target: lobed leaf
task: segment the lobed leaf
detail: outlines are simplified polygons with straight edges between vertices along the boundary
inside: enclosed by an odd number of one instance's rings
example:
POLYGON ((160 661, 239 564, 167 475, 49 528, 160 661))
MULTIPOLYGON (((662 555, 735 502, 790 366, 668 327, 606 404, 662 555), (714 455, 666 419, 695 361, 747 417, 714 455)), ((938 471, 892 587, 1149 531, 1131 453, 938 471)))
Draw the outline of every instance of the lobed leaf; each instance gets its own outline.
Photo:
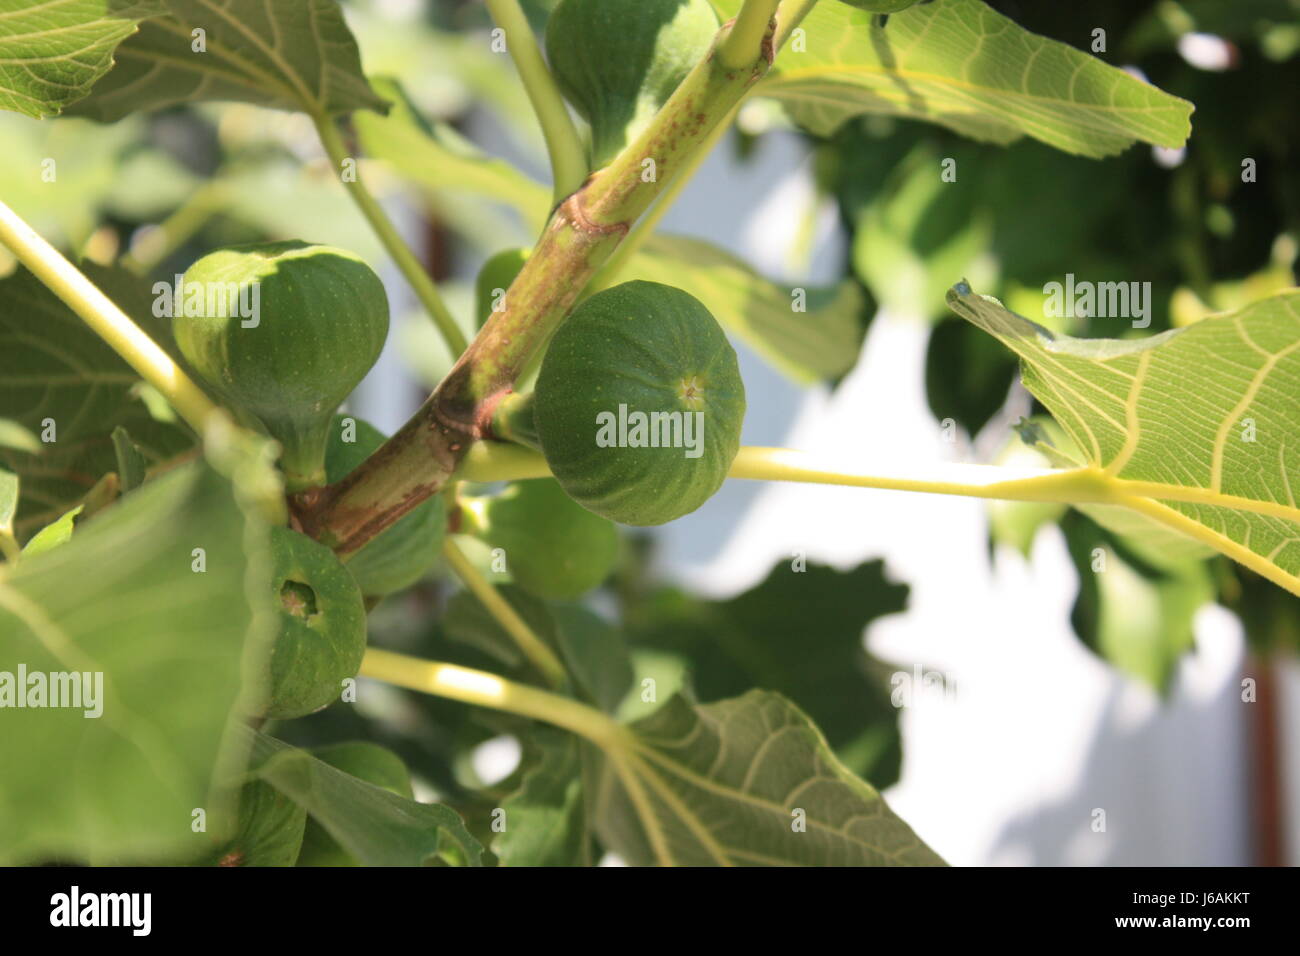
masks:
POLYGON ((113 65, 113 53, 120 43, 135 32, 140 20, 164 12, 164 0, 0 0, 0 108, 39 118, 54 115, 86 95, 94 85, 113 65))
MULTIPOLYGON (((802 20, 803 50, 789 44, 779 54, 775 70, 755 90, 783 103, 796 122, 818 135, 828 135, 850 118, 868 112, 932 121, 976 140, 1005 144, 1027 135, 1064 151, 1097 158, 1118 153, 1137 140, 1167 147, 1180 147, 1189 136, 1192 105, 1068 45, 1033 34, 978 0, 935 0, 883 18, 836 3, 820 3, 802 20)), ((713 0, 725 18, 734 15, 742 0, 713 0)))
MULTIPOLYGON (((139 397, 138 374, 28 271, 22 269, 0 282, 0 389, 7 414, 16 425, 43 439, 33 448, 0 445, 0 465, 22 477, 23 495, 14 525, 20 539, 68 511, 89 492, 99 478, 119 465, 111 433, 118 427, 126 429, 147 465, 157 465, 193 447, 194 435, 179 423, 157 420, 139 397)), ((117 271, 86 267, 86 274, 130 314, 145 322, 151 317, 148 292, 142 281, 117 271)))
POLYGON ((780 694, 755 690, 737 699, 695 706, 679 695, 651 716, 633 725, 626 736, 607 745, 593 802, 595 826, 603 843, 632 865, 943 865, 943 861, 890 809, 876 791, 841 766, 812 722, 780 694))
POLYGON ((139 32, 117 49, 117 65, 75 109, 76 113, 103 121, 114 121, 133 112, 155 110, 191 101, 231 100, 331 116, 360 109, 386 110, 386 102, 372 90, 361 68, 359 51, 336 0, 164 0, 166 14, 142 22, 139 32))
POLYGON ((0 673, 76 672, 102 675, 101 717, 85 716, 86 708, 14 708, 12 698, 0 713, 0 860, 10 864, 62 858, 92 862, 155 862, 193 857, 205 847, 204 836, 191 830, 195 808, 216 809, 208 800, 229 718, 241 697, 241 667, 255 667, 271 636, 271 591, 255 586, 267 560, 264 524, 245 516, 240 487, 205 462, 195 462, 159 478, 87 522, 68 543, 0 568, 0 673), (205 571, 195 571, 195 548, 203 549, 205 571))
POLYGON ((1300 595, 1300 512, 1295 495, 1300 455, 1300 291, 1290 290, 1229 313, 1204 319, 1191 326, 1140 339, 1078 339, 1051 332, 1005 309, 996 299, 974 294, 962 283, 949 292, 948 303, 955 312, 1001 340, 1022 359, 1022 382, 1054 415, 1093 474, 1095 502, 1088 514, 1112 526, 1107 514, 1116 505, 1174 533, 1174 537, 1214 548, 1300 595))
MULTIPOLYGON (((897 709, 891 703, 887 670, 863 648, 863 633, 873 621, 906 608, 908 587, 888 581, 879 559, 843 572, 814 562, 797 572, 786 562, 777 563, 764 580, 744 592, 722 601, 704 601, 666 588, 637 610, 629 628, 634 648, 680 654, 688 663, 692 691, 704 702, 735 697, 756 686, 781 693, 808 715, 849 770, 881 787, 897 782, 901 759, 897 709)), ((647 704, 631 697, 622 712, 629 716, 643 717, 647 704)))

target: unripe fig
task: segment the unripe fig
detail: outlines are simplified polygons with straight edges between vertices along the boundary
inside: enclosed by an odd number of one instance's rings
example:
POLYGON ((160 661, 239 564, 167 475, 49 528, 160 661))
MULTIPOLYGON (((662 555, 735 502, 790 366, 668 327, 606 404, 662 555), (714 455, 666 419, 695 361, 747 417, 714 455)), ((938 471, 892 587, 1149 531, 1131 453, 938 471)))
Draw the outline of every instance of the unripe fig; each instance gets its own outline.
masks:
POLYGON ((503 549, 507 567, 517 585, 539 597, 555 600, 575 599, 603 582, 612 570, 618 556, 619 540, 617 530, 610 521, 584 509, 572 500, 554 479, 534 479, 517 482, 494 497, 462 499, 462 506, 468 519, 465 527, 494 548, 503 549))
POLYGON ((270 660, 270 701, 263 715, 273 718, 295 718, 320 710, 341 695, 343 680, 356 676, 366 647, 366 614, 362 593, 355 580, 329 548, 288 528, 272 527, 271 532, 273 567, 272 588, 278 599, 278 631, 270 660))
POLYGON ((603 166, 643 129, 692 68, 708 51, 720 24, 709 0, 561 0, 548 19, 545 40, 547 56, 562 92, 591 126, 593 169, 603 166))
POLYGON ((183 277, 182 295, 173 308, 173 334, 185 359, 225 402, 258 418, 283 448, 281 463, 289 492, 324 483, 324 457, 331 416, 376 362, 388 333, 389 317, 387 295, 379 278, 358 256, 340 249, 291 241, 230 248, 209 254, 191 265, 183 277))
MULTIPOLYGON (((405 589, 416 582, 439 559, 447 521, 444 495, 438 494, 427 499, 346 559, 346 567, 366 596, 381 596, 405 589)), ((334 416, 326 456, 326 478, 331 483, 342 480, 383 444, 385 437, 377 428, 354 416, 334 416)))
POLYGON ((535 424, 547 462, 565 492, 589 510, 627 525, 663 524, 696 509, 717 491, 738 451, 746 400, 735 353, 716 321, 700 301, 679 289, 653 282, 632 281, 598 293, 580 305, 561 326, 548 347, 535 388, 535 424))

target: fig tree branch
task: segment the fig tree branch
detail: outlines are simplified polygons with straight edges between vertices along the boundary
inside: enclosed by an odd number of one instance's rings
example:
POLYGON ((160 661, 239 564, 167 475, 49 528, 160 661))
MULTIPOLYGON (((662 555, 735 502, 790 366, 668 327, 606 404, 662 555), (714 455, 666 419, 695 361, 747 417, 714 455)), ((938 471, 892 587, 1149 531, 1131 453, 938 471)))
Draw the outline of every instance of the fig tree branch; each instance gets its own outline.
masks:
POLYGON ((728 69, 716 54, 731 32, 728 24, 721 28, 708 55, 689 73, 647 128, 612 161, 558 207, 503 302, 421 409, 370 458, 340 483, 295 496, 294 509, 300 528, 342 553, 354 551, 444 485, 471 444, 485 436, 494 406, 509 393, 526 362, 546 343, 590 280, 678 171, 689 168, 693 157, 752 85, 764 75, 772 62, 774 26, 770 23, 749 65, 728 69))
POLYGON ((641 217, 624 240, 595 275, 584 291, 583 298, 616 284, 620 273, 654 232, 659 222, 671 207, 684 188, 692 179, 696 170, 713 150, 719 140, 731 126, 739 107, 738 102, 724 121, 716 125, 706 141, 694 152, 686 168, 679 170, 658 199, 645 215, 641 217))
POLYGON ((772 21, 782 0, 745 0, 733 23, 731 31, 718 48, 718 57, 723 66, 729 69, 741 69, 751 61, 754 53, 761 45, 773 26, 772 21))

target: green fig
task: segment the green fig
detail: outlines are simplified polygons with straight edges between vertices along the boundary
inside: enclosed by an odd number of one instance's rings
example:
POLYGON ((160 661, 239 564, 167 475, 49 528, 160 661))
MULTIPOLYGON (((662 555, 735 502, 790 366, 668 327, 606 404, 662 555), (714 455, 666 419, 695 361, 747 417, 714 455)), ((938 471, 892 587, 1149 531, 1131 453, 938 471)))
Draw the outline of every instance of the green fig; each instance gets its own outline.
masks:
MULTIPOLYGON (((366 596, 380 596, 402 590, 415 583, 439 559, 447 521, 444 495, 438 494, 427 499, 346 559, 346 567, 366 596)), ((350 416, 334 416, 325 462, 327 479, 331 484, 343 479, 384 443, 386 437, 378 429, 363 420, 350 416)))
POLYGON ((388 333, 389 313, 386 293, 378 276, 358 256, 340 249, 291 241, 223 249, 200 258, 185 272, 172 316, 173 335, 188 364, 230 406, 255 416, 282 446, 281 465, 289 492, 325 483, 324 457, 331 416, 376 362, 388 333))
POLYGON ((503 549, 507 567, 517 585, 539 597, 555 600, 575 599, 605 581, 618 559, 619 537, 614 524, 576 504, 553 479, 534 479, 514 483, 497 496, 461 500, 467 520, 461 529, 470 531, 494 548, 503 549))
POLYGON ((366 646, 367 621, 362 593, 352 576, 328 547, 287 528, 271 527, 273 568, 272 587, 278 599, 278 630, 270 659, 270 700, 263 715, 272 718, 296 718, 321 709, 340 697, 343 680, 357 675, 366 646))
POLYGON ((658 525, 694 511, 719 489, 738 451, 746 402, 735 352, 706 306, 684 291, 657 283, 633 280, 587 298, 565 321, 552 339, 541 366, 534 397, 534 421, 544 455, 554 475, 567 494, 590 511, 628 525, 658 525))
POLYGON ((590 124, 593 169, 605 165, 644 128, 696 63, 707 54, 719 27, 717 16, 709 0, 560 0, 547 21, 545 44, 548 59, 563 94, 590 124))

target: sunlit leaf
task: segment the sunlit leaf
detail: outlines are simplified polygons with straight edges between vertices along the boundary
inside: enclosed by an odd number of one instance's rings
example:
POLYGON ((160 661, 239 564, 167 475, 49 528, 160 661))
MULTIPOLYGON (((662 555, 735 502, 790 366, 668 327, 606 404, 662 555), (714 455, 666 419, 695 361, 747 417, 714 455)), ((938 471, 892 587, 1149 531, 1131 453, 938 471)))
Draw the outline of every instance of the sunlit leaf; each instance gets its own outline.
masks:
MULTIPOLYGON (((1181 146, 1188 136, 1191 105, 1069 45, 1030 33, 978 0, 936 0, 884 18, 837 3, 818 3, 802 22, 804 51, 787 46, 778 56, 775 68, 756 92, 782 101, 796 121, 817 134, 827 135, 852 116, 875 112, 935 122, 974 139, 1004 144, 1026 135, 1068 152, 1097 157, 1113 155, 1138 140, 1168 147, 1181 146)), ((741 0, 713 0, 725 18, 735 15, 741 0)))
POLYGON ((0 108, 38 117, 50 116, 86 95, 94 83, 113 66, 113 53, 121 42, 135 32, 139 20, 163 12, 166 0, 62 0, 58 2, 33 2, 29 0, 1 0, 0 5, 0 108))
MULTIPOLYGON (((1291 291, 1261 300, 1235 312, 1201 320, 1189 327, 1139 339, 1080 339, 1054 334, 959 284, 947 298, 953 310, 1000 340, 1022 358, 1024 385, 1049 409, 1077 448, 1080 462, 1095 469, 1091 516, 1119 510, 1146 523, 1164 526, 1175 540, 1193 538, 1193 546, 1215 548, 1293 592, 1300 593, 1300 512, 1295 495, 1300 455, 1300 292, 1291 291)), ((1152 551, 1167 551, 1172 542, 1152 551)))

